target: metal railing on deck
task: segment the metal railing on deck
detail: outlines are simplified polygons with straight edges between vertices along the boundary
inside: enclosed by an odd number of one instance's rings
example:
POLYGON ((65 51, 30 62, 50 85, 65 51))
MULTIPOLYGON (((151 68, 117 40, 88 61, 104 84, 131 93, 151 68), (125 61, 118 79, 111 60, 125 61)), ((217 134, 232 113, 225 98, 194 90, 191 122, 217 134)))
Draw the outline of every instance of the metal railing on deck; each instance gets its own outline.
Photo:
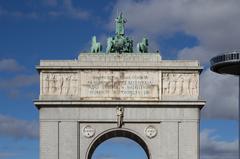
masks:
POLYGON ((236 52, 238 51, 234 51, 234 52, 221 55, 214 57, 210 60, 211 65, 214 65, 218 63, 224 62, 228 61, 227 62, 233 61, 231 62, 240 61, 240 51, 236 52))

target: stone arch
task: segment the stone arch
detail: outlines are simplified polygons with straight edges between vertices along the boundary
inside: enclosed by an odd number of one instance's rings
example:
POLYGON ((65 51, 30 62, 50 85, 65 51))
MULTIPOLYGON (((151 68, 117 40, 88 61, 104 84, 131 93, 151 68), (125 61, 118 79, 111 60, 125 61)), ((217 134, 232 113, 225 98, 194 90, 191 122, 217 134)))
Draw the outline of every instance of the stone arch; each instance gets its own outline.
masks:
POLYGON ((111 138, 116 137, 125 137, 131 139, 139 144, 144 150, 148 158, 148 159, 152 159, 150 157, 150 153, 148 147, 146 143, 140 136, 141 135, 137 135, 137 133, 129 129, 123 128, 113 128, 115 129, 110 129, 100 134, 93 140, 88 148, 86 155, 86 159, 91 159, 93 154, 95 150, 98 146, 99 145, 105 141, 111 138))

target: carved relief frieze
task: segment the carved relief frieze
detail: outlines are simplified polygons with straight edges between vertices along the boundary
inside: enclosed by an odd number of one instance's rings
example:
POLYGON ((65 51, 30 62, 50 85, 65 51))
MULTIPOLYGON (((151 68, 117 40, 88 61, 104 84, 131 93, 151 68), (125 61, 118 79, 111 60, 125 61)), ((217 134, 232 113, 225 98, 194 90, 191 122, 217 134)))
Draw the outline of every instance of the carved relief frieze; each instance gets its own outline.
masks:
POLYGON ((42 95, 57 95, 68 96, 72 96, 77 95, 78 91, 78 81, 77 74, 71 73, 43 73, 42 76, 42 95))
POLYGON ((162 82, 162 92, 164 96, 198 96, 199 82, 198 78, 198 74, 176 73, 163 73, 162 82))
POLYGON ((91 71, 87 72, 77 73, 68 72, 61 73, 59 72, 45 72, 41 74, 41 96, 78 96, 84 99, 116 99, 114 98, 123 99, 158 99, 160 95, 164 97, 171 96, 176 96, 197 97, 199 93, 199 77, 198 73, 189 73, 167 72, 163 72, 161 76, 159 76, 162 82, 158 83, 158 72, 147 72, 119 71, 121 72, 113 71, 91 71), (158 89, 161 90, 161 94, 158 94, 158 89), (80 93, 80 87, 82 91, 80 93))

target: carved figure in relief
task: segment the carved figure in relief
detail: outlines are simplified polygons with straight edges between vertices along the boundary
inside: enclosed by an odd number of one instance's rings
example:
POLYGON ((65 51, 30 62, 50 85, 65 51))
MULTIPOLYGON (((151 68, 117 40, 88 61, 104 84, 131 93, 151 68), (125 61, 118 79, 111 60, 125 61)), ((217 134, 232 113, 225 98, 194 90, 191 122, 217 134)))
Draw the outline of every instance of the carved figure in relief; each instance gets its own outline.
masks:
POLYGON ((189 89, 189 94, 192 95, 192 96, 197 94, 197 89, 198 83, 196 74, 193 74, 195 75, 190 78, 189 79, 189 84, 188 91, 189 89))
POLYGON ((53 77, 50 73, 49 76, 49 92, 47 93, 51 94, 53 90, 53 77))
POLYGON ((124 108, 122 107, 117 107, 116 111, 117 117, 117 127, 120 128, 122 127, 123 123, 124 112, 124 108))
POLYGON ((72 75, 70 81, 70 95, 76 95, 77 93, 77 79, 75 75, 72 75))
POLYGON ((76 75, 64 74, 52 74, 48 73, 50 74, 44 74, 43 77, 43 82, 42 91, 43 95, 75 95, 77 94, 78 82, 77 82, 78 80, 76 75))
POLYGON ((49 85, 49 94, 53 95, 54 94, 56 93, 56 76, 54 74, 50 74, 49 85))
POLYGON ((189 76, 184 75, 183 77, 182 75, 183 79, 183 91, 182 95, 189 95, 188 90, 188 82, 189 76))
POLYGON ((175 95, 184 95, 183 92, 183 88, 184 90, 183 86, 184 80, 181 74, 176 74, 175 77, 176 75, 175 80, 176 84, 176 88, 175 95))
POLYGON ((63 95, 69 95, 70 83, 70 81, 71 75, 66 75, 64 76, 63 87, 63 95))
POLYGON ((57 91, 60 96, 62 94, 63 82, 63 77, 60 75, 56 76, 58 77, 57 80, 56 84, 57 86, 57 91))
POLYGON ((169 94, 174 95, 176 91, 176 85, 175 74, 169 74, 169 86, 170 84, 169 89, 169 94))
POLYGON ((49 74, 46 74, 43 79, 43 94, 46 95, 49 93, 49 74))
POLYGON ((170 74, 164 74, 163 77, 163 94, 169 95, 167 94, 169 94, 170 86, 169 76, 168 75, 170 74))

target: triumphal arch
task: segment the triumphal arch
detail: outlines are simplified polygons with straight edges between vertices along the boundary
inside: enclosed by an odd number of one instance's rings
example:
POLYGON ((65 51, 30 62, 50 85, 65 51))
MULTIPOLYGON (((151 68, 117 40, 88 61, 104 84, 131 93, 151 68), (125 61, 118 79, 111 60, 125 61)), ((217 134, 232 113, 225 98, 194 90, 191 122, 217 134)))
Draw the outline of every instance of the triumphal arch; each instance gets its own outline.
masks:
POLYGON ((92 41, 92 45, 90 53, 80 53, 78 59, 72 60, 41 60, 37 68, 40 75, 40 92, 39 99, 34 102, 40 113, 40 159, 90 159, 97 146, 106 140, 115 137, 125 137, 133 140, 140 144, 146 153, 149 159, 199 159, 199 127, 200 109, 204 106, 205 102, 199 99, 199 76, 202 69, 198 61, 190 60, 186 61, 174 60, 162 60, 159 52, 151 53, 148 50, 148 41, 145 37, 141 42, 137 43, 136 50, 133 46, 133 42, 130 38, 125 36, 124 24, 126 22, 121 13, 115 20, 116 24, 116 35, 107 39, 107 47, 105 52, 102 51, 102 47, 94 35, 92 41))

